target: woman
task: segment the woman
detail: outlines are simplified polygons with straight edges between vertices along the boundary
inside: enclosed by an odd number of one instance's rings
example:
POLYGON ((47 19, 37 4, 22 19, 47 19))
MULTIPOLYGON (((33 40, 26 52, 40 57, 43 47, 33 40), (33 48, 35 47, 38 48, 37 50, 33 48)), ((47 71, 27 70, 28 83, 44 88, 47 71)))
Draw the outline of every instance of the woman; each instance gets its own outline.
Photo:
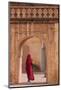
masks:
POLYGON ((26 62, 26 69, 28 80, 29 83, 31 81, 29 80, 34 80, 34 76, 32 66, 32 61, 31 56, 32 55, 28 54, 26 62))

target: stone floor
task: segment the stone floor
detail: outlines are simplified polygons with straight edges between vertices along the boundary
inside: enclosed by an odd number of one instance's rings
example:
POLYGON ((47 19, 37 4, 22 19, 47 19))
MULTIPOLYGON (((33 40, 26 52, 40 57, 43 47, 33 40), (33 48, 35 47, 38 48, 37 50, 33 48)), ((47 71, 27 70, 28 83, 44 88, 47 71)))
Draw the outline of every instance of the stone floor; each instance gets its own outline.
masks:
POLYGON ((27 75, 26 74, 22 74, 22 80, 20 81, 23 81, 19 83, 14 85, 10 85, 9 87, 22 87, 35 86, 41 86, 48 85, 47 80, 45 76, 45 74, 41 73, 37 74, 34 74, 34 76, 35 80, 28 82, 27 79, 27 75))
MULTIPOLYGON (((47 79, 46 81, 46 78, 44 74, 34 74, 34 76, 35 80, 29 82, 32 83, 46 83, 47 79)), ((22 74, 22 82, 25 82, 23 83, 27 82, 27 75, 26 74, 22 74)))

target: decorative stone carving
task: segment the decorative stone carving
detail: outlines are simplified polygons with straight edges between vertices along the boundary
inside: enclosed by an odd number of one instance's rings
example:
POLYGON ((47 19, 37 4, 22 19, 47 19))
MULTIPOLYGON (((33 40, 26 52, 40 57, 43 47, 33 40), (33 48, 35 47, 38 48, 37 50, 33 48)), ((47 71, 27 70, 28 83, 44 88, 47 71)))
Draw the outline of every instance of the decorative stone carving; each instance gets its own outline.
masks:
POLYGON ((57 11, 58 13, 58 8, 48 8, 50 7, 46 8, 42 8, 40 7, 38 8, 24 8, 26 9, 22 8, 20 8, 14 9, 16 8, 11 8, 11 12, 9 13, 11 13, 10 18, 27 18, 29 17, 28 15, 30 14, 30 19, 31 18, 53 18, 51 19, 56 18, 58 18, 56 14, 58 14, 57 11), (41 17, 38 16, 41 14, 41 17), (35 14, 36 17, 34 17, 35 14), (40 12, 39 13, 39 11, 40 11, 40 12), (34 12, 35 12, 35 13, 34 14, 34 12), (13 16, 14 17, 12 17, 12 16, 13 16))
MULTIPOLYGON (((46 73, 47 83, 49 84, 53 84, 58 83, 58 58, 57 54, 58 56, 57 52, 58 54, 58 43, 56 41, 58 41, 58 39, 57 40, 55 39, 57 35, 57 39, 58 37, 58 22, 59 18, 58 11, 58 5, 56 6, 50 6, 46 5, 48 6, 41 5, 37 6, 39 5, 33 6, 34 5, 29 6, 25 5, 20 6, 22 5, 17 6, 19 5, 15 6, 14 4, 14 6, 10 6, 10 25, 12 25, 11 28, 11 49, 10 54, 11 54, 10 56, 11 60, 10 64, 11 62, 11 73, 10 77, 11 81, 13 84, 18 83, 19 83, 18 77, 19 73, 19 66, 22 65, 22 62, 20 62, 22 59, 22 48, 21 48, 24 43, 26 40, 31 38, 32 37, 37 37, 39 38, 41 43, 43 42, 45 44, 46 48, 47 61, 46 64, 46 73), (55 52, 55 50, 57 46, 57 50, 55 52), (57 23, 57 25, 54 24, 57 23), (11 24, 14 23, 16 24, 11 24), (55 45, 56 42, 56 47, 55 45), (56 54, 56 58, 55 56, 56 54), (53 24, 50 24, 51 23, 53 24)), ((21 73, 22 71, 21 67, 20 69, 21 69, 20 72, 21 73)), ((19 75, 21 76, 21 74, 19 75)), ((19 78, 21 79, 21 77, 19 78)))

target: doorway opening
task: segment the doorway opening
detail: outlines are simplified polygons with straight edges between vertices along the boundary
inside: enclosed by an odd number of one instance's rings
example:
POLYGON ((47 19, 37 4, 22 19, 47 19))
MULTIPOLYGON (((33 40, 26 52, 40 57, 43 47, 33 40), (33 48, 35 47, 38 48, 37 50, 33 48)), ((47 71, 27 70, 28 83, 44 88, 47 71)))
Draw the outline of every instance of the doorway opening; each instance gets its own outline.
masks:
POLYGON ((21 68, 20 66, 21 72, 22 74, 18 76, 20 77, 21 75, 21 78, 19 79, 23 79, 18 81, 25 82, 29 81, 28 80, 26 70, 26 63, 27 55, 30 54, 32 59, 32 66, 34 74, 34 81, 33 79, 32 83, 38 83, 36 82, 40 83, 38 82, 42 83, 46 83, 46 79, 45 75, 46 69, 46 54, 45 50, 46 50, 44 45, 42 45, 42 43, 38 37, 34 37, 27 39, 23 45, 22 44, 21 51, 21 59, 20 60, 21 64, 21 68))

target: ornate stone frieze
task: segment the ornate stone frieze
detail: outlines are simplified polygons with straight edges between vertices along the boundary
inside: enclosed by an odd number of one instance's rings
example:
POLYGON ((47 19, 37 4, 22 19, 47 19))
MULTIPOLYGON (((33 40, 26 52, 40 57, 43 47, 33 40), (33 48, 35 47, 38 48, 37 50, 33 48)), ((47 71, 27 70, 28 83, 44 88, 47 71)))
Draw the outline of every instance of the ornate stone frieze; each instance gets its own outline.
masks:
POLYGON ((20 5, 17 4, 11 5, 11 3, 9 9, 10 7, 10 21, 15 21, 13 22, 18 21, 24 21, 22 20, 27 21, 25 20, 32 21, 39 21, 44 22, 42 21, 46 22, 50 22, 48 21, 53 22, 51 21, 56 22, 58 22, 59 13, 59 9, 57 8, 60 6, 56 5, 55 6, 51 5, 45 5, 41 4, 43 5, 38 5, 37 3, 36 7, 33 3, 33 6, 31 3, 29 7, 26 3, 25 5, 23 4, 18 4, 20 5))

